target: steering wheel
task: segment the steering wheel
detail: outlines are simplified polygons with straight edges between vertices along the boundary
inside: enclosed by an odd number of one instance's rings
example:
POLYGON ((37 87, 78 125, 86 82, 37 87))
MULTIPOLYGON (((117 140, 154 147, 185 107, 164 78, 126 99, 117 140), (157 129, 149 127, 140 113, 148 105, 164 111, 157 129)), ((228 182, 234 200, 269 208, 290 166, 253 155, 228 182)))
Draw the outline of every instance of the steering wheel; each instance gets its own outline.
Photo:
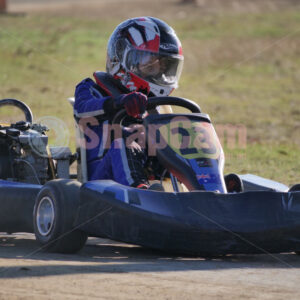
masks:
POLYGON ((32 123, 33 119, 33 115, 30 109, 26 104, 19 100, 15 99, 3 99, 1 100, 0 101, 0 108, 3 106, 13 106, 18 108, 24 113, 25 117, 25 121, 29 123, 32 123))
MULTIPOLYGON (((164 96, 159 96, 157 97, 152 97, 148 98, 147 110, 153 109, 158 106, 163 105, 173 105, 183 107, 190 110, 193 113, 201 113, 201 109, 200 108, 196 103, 191 100, 183 98, 178 97, 164 96)), ((115 116, 112 121, 113 124, 117 124, 120 123, 126 114, 126 110, 122 108, 115 116)))

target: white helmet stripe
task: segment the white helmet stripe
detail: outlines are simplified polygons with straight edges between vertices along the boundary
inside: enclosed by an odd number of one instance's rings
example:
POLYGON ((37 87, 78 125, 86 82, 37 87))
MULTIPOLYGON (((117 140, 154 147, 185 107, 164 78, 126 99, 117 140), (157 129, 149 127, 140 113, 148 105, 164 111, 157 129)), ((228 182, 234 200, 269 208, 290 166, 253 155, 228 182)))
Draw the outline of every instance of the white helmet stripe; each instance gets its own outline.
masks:
POLYGON ((138 30, 133 27, 130 27, 128 30, 131 35, 132 38, 137 46, 139 46, 143 44, 144 42, 143 38, 141 34, 138 30))
POLYGON ((149 41, 154 40, 157 34, 155 31, 151 30, 148 30, 150 29, 146 27, 145 30, 146 28, 145 32, 147 41, 149 41))
POLYGON ((144 27, 145 28, 145 32, 147 41, 150 41, 155 39, 156 35, 160 36, 160 33, 158 27, 153 21, 146 17, 144 21, 136 21, 137 24, 144 27))

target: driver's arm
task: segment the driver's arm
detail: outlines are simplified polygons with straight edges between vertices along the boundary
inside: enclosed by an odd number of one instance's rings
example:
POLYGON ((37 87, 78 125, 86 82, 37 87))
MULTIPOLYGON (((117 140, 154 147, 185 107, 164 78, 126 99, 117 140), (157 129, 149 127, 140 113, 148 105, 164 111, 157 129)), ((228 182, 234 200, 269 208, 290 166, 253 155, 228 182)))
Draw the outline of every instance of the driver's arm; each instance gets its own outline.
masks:
POLYGON ((110 102, 112 97, 108 96, 109 97, 103 97, 96 87, 96 83, 92 79, 88 78, 81 82, 76 86, 75 95, 74 112, 75 116, 79 118, 86 117, 91 117, 106 114, 105 107, 105 102, 110 102))
POLYGON ((97 88, 97 85, 92 79, 88 78, 79 83, 76 87, 75 94, 74 115, 79 118, 86 117, 90 117, 102 115, 106 113, 113 114, 122 107, 125 107, 128 115, 135 117, 137 117, 145 112, 147 105, 147 97, 143 94, 138 92, 134 92, 127 94, 122 94, 119 96, 114 98, 110 96, 104 97, 102 95, 97 88))

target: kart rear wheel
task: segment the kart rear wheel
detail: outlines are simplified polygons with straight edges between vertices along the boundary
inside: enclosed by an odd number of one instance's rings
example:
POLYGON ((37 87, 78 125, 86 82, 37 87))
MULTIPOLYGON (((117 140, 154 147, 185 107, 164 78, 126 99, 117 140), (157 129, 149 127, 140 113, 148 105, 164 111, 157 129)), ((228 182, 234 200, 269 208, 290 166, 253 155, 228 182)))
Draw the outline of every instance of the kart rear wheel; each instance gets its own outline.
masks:
POLYGON ((36 239, 40 244, 42 249, 50 252, 67 253, 74 253, 80 250, 84 245, 87 239, 87 234, 74 227, 74 222, 75 222, 79 205, 79 195, 80 183, 72 180, 54 180, 45 184, 37 196, 35 203, 33 215, 34 232, 35 232, 36 239))

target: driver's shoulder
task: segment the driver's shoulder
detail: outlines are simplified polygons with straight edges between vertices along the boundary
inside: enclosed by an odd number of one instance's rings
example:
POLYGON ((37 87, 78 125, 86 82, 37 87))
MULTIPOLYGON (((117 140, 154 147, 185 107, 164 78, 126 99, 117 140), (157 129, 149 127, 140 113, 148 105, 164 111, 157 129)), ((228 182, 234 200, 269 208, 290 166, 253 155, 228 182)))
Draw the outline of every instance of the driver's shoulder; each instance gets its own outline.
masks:
POLYGON ((78 87, 85 86, 91 86, 96 85, 95 81, 92 79, 88 77, 82 80, 76 85, 76 90, 78 87))
POLYGON ((97 98, 103 98, 104 96, 102 92, 98 87, 96 83, 90 78, 85 78, 78 84, 77 85, 75 91, 75 104, 76 102, 76 101, 83 100, 88 97, 88 98, 92 97, 97 98))

